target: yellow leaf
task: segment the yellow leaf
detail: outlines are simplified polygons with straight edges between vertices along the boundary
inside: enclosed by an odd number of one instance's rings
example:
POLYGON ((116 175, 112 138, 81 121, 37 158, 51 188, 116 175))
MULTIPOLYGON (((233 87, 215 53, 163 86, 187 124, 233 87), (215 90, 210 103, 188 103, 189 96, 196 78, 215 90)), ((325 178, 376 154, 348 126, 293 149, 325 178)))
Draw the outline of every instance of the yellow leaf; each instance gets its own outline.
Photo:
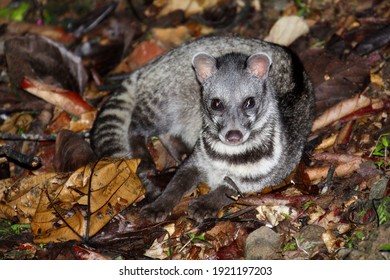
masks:
POLYGON ((13 134, 17 134, 19 131, 23 131, 23 132, 28 130, 31 122, 32 122, 33 118, 30 114, 24 113, 16 113, 9 118, 4 121, 0 128, 0 132, 5 133, 13 134))
POLYGON ((62 242, 66 240, 77 240, 91 237, 95 234, 117 214, 124 209, 142 197, 145 191, 140 181, 136 175, 136 170, 140 161, 137 159, 126 160, 116 159, 102 159, 95 164, 91 164, 84 167, 80 168, 70 175, 66 182, 62 185, 54 185, 49 183, 48 187, 41 195, 41 199, 31 225, 33 233, 35 236, 35 242, 44 243, 51 242, 62 242))
POLYGON ((46 184, 49 179, 59 182, 60 178, 55 178, 55 173, 46 173, 38 176, 25 177, 15 182, 8 180, 3 180, 4 184, 0 184, 1 197, 3 202, 8 207, 3 207, 0 210, 0 217, 6 218, 10 218, 8 215, 12 213, 9 208, 13 209, 18 219, 19 223, 29 223, 36 211, 37 206, 40 199, 42 190, 46 188, 46 184))

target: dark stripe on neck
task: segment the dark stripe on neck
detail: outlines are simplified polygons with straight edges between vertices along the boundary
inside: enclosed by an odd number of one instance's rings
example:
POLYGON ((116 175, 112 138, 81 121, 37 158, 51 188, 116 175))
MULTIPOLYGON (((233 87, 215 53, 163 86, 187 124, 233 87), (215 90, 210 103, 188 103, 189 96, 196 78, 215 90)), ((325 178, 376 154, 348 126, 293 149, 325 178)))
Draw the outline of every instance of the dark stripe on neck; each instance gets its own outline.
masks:
MULTIPOLYGON (((213 149, 210 142, 214 140, 208 141, 207 138, 208 135, 203 134, 201 140, 203 144, 205 151, 210 158, 217 160, 222 160, 235 165, 240 165, 250 163, 254 163, 260 160, 265 157, 272 157, 274 150, 274 136, 275 132, 273 128, 272 128, 270 136, 268 141, 263 143, 259 146, 255 146, 242 153, 232 154, 234 155, 226 154, 222 154, 218 152, 213 149)), ((263 133, 262 131, 252 132, 259 134, 263 133)))

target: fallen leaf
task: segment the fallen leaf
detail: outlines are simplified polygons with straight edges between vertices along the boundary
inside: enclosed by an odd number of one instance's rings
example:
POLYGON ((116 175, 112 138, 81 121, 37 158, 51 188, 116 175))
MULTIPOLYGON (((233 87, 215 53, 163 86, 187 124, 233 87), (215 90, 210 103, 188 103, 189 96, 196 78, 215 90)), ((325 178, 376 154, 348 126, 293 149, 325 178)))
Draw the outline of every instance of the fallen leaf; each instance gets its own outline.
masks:
POLYGON ((335 235, 329 230, 328 230, 322 234, 322 239, 324 242, 327 248, 328 252, 332 253, 333 252, 337 249, 337 241, 335 235))
POLYGON ((162 143, 158 138, 153 138, 147 143, 147 147, 152 157, 157 170, 160 171, 167 170, 169 169, 177 166, 177 162, 175 160, 169 153, 162 143))
POLYGON ((0 217, 7 218, 12 218, 17 217, 17 220, 22 223, 30 223, 34 215, 41 196, 42 191, 46 186, 47 182, 50 180, 55 184, 63 182, 63 178, 59 176, 56 177, 55 173, 45 173, 40 175, 21 178, 22 179, 16 181, 9 179, 0 181, 0 196, 1 200, 4 204, 2 208, 0 208, 0 217))
POLYGON ((333 134, 326 138, 322 140, 322 142, 314 149, 318 150, 322 150, 333 146, 335 143, 338 136, 338 134, 337 133, 333 133, 333 134))
POLYGON ((58 110, 56 110, 56 114, 52 121, 49 125, 46 130, 46 132, 51 134, 53 133, 57 133, 62 129, 69 129, 70 127, 71 118, 69 114, 62 110, 58 108, 58 110))
POLYGON ((108 159, 77 169, 63 184, 57 184, 50 180, 46 183, 47 187, 42 192, 37 209, 31 224, 33 233, 35 237, 35 242, 41 243, 54 242, 61 242, 67 240, 74 240, 87 239, 95 234, 117 214, 131 204, 139 200, 144 195, 144 189, 135 173, 140 160, 133 159, 129 160, 108 160, 108 159))
POLYGON ((88 103, 84 101, 80 95, 74 92, 53 86, 52 85, 44 84, 36 80, 32 79, 25 76, 21 84, 22 88, 30 93, 43 99, 49 103, 58 106, 67 112, 76 116, 80 118, 82 114, 87 112, 93 110, 93 109, 88 103))
POLYGON ((30 114, 26 113, 22 112, 24 113, 16 113, 11 116, 11 117, 6 119, 2 124, 0 128, 0 133, 16 134, 27 131, 30 125, 33 120, 33 118, 30 114))
POLYGON ((170 223, 164 226, 164 230, 166 234, 165 233, 162 241, 161 238, 156 238, 151 246, 145 251, 144 256, 154 259, 166 259, 169 254, 169 249, 170 251, 168 239, 172 237, 174 235, 175 229, 175 225, 174 223, 170 223))
POLYGON ((236 260, 243 259, 244 257, 244 250, 242 244, 236 240, 235 239, 232 243, 219 249, 217 252, 217 259, 220 260, 236 260))
POLYGON ((75 245, 74 244, 73 249, 74 251, 78 257, 78 259, 85 260, 111 260, 112 258, 103 255, 99 253, 94 251, 90 248, 87 248, 83 246, 75 245))
POLYGON ((359 55, 364 55, 368 53, 372 52, 379 48, 387 45, 390 41, 390 25, 387 24, 385 25, 379 29, 375 30, 370 30, 368 35, 364 37, 364 39, 357 44, 353 51, 354 52, 359 55))
POLYGON ((313 155, 313 158, 318 161, 324 161, 336 164, 341 163, 347 163, 356 162, 360 164, 364 161, 361 157, 347 154, 341 154, 328 152, 324 152, 322 153, 318 153, 313 155))
POLYGON ((351 114, 356 111, 370 105, 371 104, 377 102, 377 101, 369 98, 363 95, 357 95, 353 97, 340 102, 327 110, 322 114, 318 117, 315 120, 312 127, 312 131, 318 130, 346 116, 351 114))
POLYGON ((302 17, 294 16, 284 16, 279 19, 272 27, 268 35, 264 40, 267 41, 285 46, 288 46, 294 42, 298 38, 309 33, 309 26, 302 17))
POLYGON ((97 111, 96 110, 92 110, 81 114, 80 118, 76 119, 72 119, 69 124, 69 129, 74 132, 78 132, 90 130, 92 128, 96 115, 97 111))
POLYGON ((148 41, 144 41, 137 45, 132 53, 131 52, 130 59, 131 63, 135 64, 135 68, 141 67, 142 66, 149 62, 153 59, 162 54, 166 52, 166 50, 159 46, 158 42, 155 40, 150 40, 148 41))
POLYGON ((271 227, 275 227, 276 226, 282 221, 287 218, 289 218, 294 219, 297 215, 297 211, 293 208, 287 206, 281 205, 268 206, 266 205, 261 205, 255 209, 260 213, 255 216, 262 222, 271 227))
POLYGON ((163 245, 166 243, 162 243, 157 240, 159 239, 155 239, 153 243, 150 248, 146 249, 144 256, 154 259, 158 259, 162 260, 166 258, 167 256, 166 246, 163 245))
MULTIPOLYGON (((364 161, 362 159, 360 160, 353 161, 348 163, 338 164, 335 169, 334 175, 338 177, 344 177, 351 174, 352 173, 360 168, 360 164, 364 161)), ((330 166, 324 166, 322 167, 314 167, 308 168, 307 167, 306 172, 310 179, 313 185, 314 184, 318 183, 321 181, 326 178, 329 172, 330 168, 330 166)))
POLYGON ((73 91, 83 93, 87 82, 88 76, 80 57, 75 55, 63 46, 58 43, 43 36, 28 34, 29 35, 13 37, 5 41, 4 52, 7 60, 9 76, 11 81, 14 86, 19 87, 24 77, 27 76, 33 79, 38 80, 73 91))
POLYGON ((40 35, 60 42, 68 43, 74 40, 73 34, 68 33, 62 28, 58 26, 49 26, 47 25, 41 26, 35 23, 19 22, 5 20, 7 19, 0 18, 0 25, 7 25, 7 31, 11 34, 27 34, 27 33, 40 35))
POLYGON ((309 49, 299 54, 301 60, 313 84, 316 100, 317 115, 321 114, 327 109, 339 102, 345 99, 352 98, 358 93, 363 91, 370 81, 370 69, 366 59, 355 55, 348 56, 346 60, 342 60, 337 56, 330 53, 323 49, 309 49))
POLYGON ((268 193, 270 194, 265 194, 253 196, 245 196, 240 198, 237 202, 239 204, 255 206, 262 206, 260 205, 273 206, 277 205, 280 206, 292 206, 296 207, 312 199, 313 198, 307 195, 284 196, 279 193, 268 193))
POLYGON ((327 230, 332 230, 338 227, 339 226, 340 218, 340 214, 336 213, 336 211, 329 211, 322 215, 315 221, 310 221, 311 224, 319 225, 327 230))
POLYGON ((152 33, 153 33, 155 38, 163 44, 165 48, 169 49, 178 46, 187 40, 191 39, 190 38, 189 34, 190 32, 187 26, 182 25, 177 27, 171 28, 156 28, 152 29, 152 33))
POLYGON ((353 130, 353 125, 354 121, 352 120, 351 120, 346 123, 346 125, 339 131, 341 132, 337 135, 337 139, 336 143, 339 145, 347 145, 349 142, 350 141, 353 130))
POLYGON ((191 15, 201 13, 206 9, 210 8, 216 5, 217 5, 218 1, 217 0, 205 1, 181 0, 172 0, 170 1, 164 1, 164 5, 163 8, 159 14, 159 16, 167 15, 168 14, 177 10, 182 10, 186 13, 185 14, 187 17, 191 15))

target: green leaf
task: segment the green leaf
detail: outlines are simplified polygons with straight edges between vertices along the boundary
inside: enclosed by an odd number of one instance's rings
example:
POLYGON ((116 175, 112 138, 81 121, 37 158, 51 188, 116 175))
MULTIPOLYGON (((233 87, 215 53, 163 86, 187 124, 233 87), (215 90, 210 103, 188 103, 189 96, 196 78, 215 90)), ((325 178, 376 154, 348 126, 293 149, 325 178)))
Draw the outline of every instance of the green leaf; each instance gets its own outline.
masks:
POLYGON ((355 234, 356 237, 360 240, 361 240, 365 237, 364 236, 363 232, 359 231, 358 230, 355 234))
POLYGON ((53 16, 46 10, 44 10, 43 14, 44 22, 47 23, 52 23, 53 21, 53 16))
POLYGON ((379 247, 379 250, 382 251, 390 251, 390 243, 383 245, 379 247))
POLYGON ((389 213, 390 205, 390 197, 388 196, 383 198, 377 209, 378 219, 380 225, 390 221, 390 211, 389 213))
POLYGON ((300 0, 294 0, 295 4, 299 9, 297 15, 301 17, 303 17, 307 16, 310 12, 310 8, 304 3, 300 0))
POLYGON ((367 210, 368 209, 362 209, 361 211, 357 213, 358 217, 362 217, 366 214, 367 210))
POLYGON ((27 13, 30 7, 30 3, 26 2, 21 2, 18 6, 14 8, 15 7, 9 8, 11 7, 6 7, 2 9, 0 9, 0 17, 2 17, 16 21, 23 21, 25 16, 27 13))
POLYGON ((384 147, 388 147, 389 145, 388 139, 387 139, 386 135, 383 135, 381 139, 381 141, 384 147))
POLYGON ((285 244, 283 248, 283 251, 293 251, 297 250, 297 245, 294 243, 287 243, 289 244, 285 244))
POLYGON ((7 235, 20 234, 22 229, 29 229, 31 228, 31 224, 13 224, 9 221, 2 219, 0 219, 0 235, 7 235))
POLYGON ((381 167, 383 165, 384 161, 378 161, 373 163, 379 167, 381 167))
POLYGON ((28 11, 30 7, 30 4, 26 2, 22 2, 17 9, 16 9, 12 12, 11 19, 15 20, 16 21, 23 21, 24 17, 28 11))
POLYGON ((6 18, 8 17, 10 13, 10 9, 7 7, 0 9, 0 17, 6 18))
POLYGON ((372 153, 372 155, 377 156, 385 157, 383 156, 385 156, 383 152, 382 151, 386 148, 382 145, 377 145, 372 153))
POLYGON ((204 233, 201 235, 196 235, 192 233, 188 234, 189 238, 190 236, 191 241, 198 240, 204 241, 206 240, 204 234, 204 233))
POLYGON ((303 210, 305 211, 313 205, 315 205, 315 203, 311 201, 307 201, 303 206, 303 210))
POLYGON ((378 152, 373 152, 372 155, 377 156, 384 157, 384 153, 378 152))
POLYGON ((16 234, 20 234, 22 228, 23 229, 31 229, 31 224, 15 224, 11 226, 11 228, 16 234))

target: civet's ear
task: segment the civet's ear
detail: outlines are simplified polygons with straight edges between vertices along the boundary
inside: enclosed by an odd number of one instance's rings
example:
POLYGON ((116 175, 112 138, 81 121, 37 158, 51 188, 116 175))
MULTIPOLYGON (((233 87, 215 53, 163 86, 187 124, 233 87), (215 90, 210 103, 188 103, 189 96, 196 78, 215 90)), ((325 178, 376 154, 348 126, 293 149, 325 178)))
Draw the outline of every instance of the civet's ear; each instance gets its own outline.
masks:
POLYGON ((203 52, 202 52, 195 54, 192 59, 192 64, 195 70, 198 79, 200 83, 202 83, 209 77, 214 74, 217 70, 216 63, 216 59, 208 54, 203 52))
POLYGON ((269 70, 272 63, 272 60, 269 55, 268 55, 264 53, 258 53, 251 55, 247 60, 247 68, 251 74, 255 75, 256 76, 261 79, 264 79, 268 77, 269 70))

